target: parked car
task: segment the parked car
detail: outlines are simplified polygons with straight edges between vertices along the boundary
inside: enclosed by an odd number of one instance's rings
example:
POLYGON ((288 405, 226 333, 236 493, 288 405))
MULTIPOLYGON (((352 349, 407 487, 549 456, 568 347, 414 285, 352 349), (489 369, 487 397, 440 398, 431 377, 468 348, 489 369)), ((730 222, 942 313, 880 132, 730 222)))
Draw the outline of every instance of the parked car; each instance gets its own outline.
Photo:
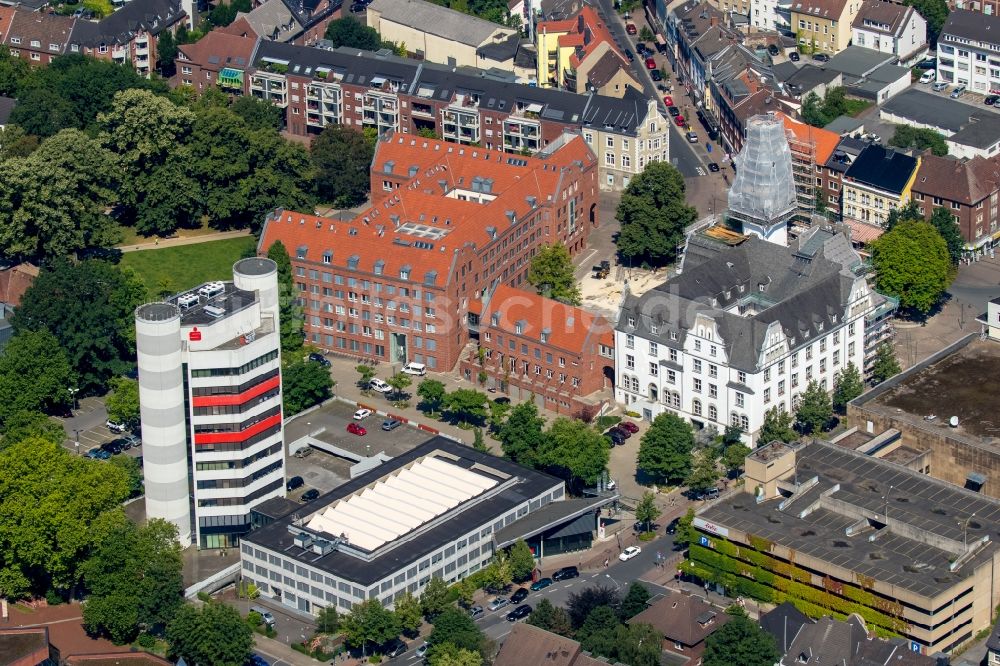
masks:
POLYGON ((710 172, 716 173, 720 171, 720 168, 718 164, 714 162, 712 162, 708 164, 708 168, 710 172))
POLYGON ((346 431, 350 433, 361 436, 367 435, 367 430, 359 424, 354 422, 352 422, 347 425, 346 431))
POLYGON ((984 104, 992 106, 996 104, 1000 96, 994 95, 989 95, 984 98, 984 104))
POLYGON ((494 399, 493 402, 497 403, 498 404, 510 404, 511 401, 509 397, 503 396, 494 399))
POLYGON ((366 418, 372 414, 371 410, 365 408, 357 409, 353 415, 353 420, 362 420, 366 418))
POLYGON ((510 600, 504 597, 496 597, 488 603, 488 608, 491 612, 496 611, 507 606, 511 604, 510 600))
POLYGON ((674 518, 666 527, 665 531, 667 535, 672 535, 676 534, 677 528, 679 524, 679 518, 674 518))
POLYGON ((688 131, 686 135, 687 139, 689 143, 698 143, 698 137, 696 133, 692 131, 688 131))
POLYGON ((605 437, 609 439, 613 446, 619 446, 625 444, 626 437, 619 431, 612 429, 605 433, 605 437))
POLYGON ((470 617, 475 620, 484 614, 484 610, 482 606, 478 605, 473 605, 469 610, 470 617))
POLYGON ((414 362, 408 362, 400 371, 405 374, 417 376, 424 376, 426 373, 426 364, 414 362))
POLYGON ((301 500, 305 502, 311 501, 316 499, 320 496, 319 490, 315 489, 310 489, 301 495, 301 500))
POLYGON ((128 450, 141 447, 142 441, 138 436, 131 434, 126 434, 121 438, 123 442, 123 450, 128 450))
POLYGON ((695 494, 695 499, 706 501, 708 500, 717 499, 720 495, 720 490, 716 487, 714 487, 709 489, 695 494))
POLYGON ((922 61, 916 65, 916 68, 923 70, 935 70, 937 66, 937 61, 935 58, 931 58, 922 61))
POLYGON ((383 646, 383 654, 391 658, 397 657, 405 653, 407 649, 407 644, 398 638, 393 638, 383 646))
POLYGON ((98 446, 89 450, 89 451, 84 454, 84 458, 85 457, 96 460, 105 460, 110 458, 112 455, 98 446))
POLYGON ((651 70, 655 70, 657 67, 655 60, 651 57, 647 57, 645 60, 645 65, 647 69, 651 70))
POLYGON ((268 662, 258 654, 252 654, 249 661, 247 666, 270 666, 269 662, 268 662))
POLYGON ((546 578, 542 578, 535 582, 530 586, 531 591, 538 591, 543 589, 553 584, 553 580, 547 577, 546 578))
POLYGON ((672 117, 676 117, 681 115, 680 110, 675 106, 668 106, 668 114, 672 117))
POLYGON ((938 82, 933 85, 932 88, 933 91, 938 92, 944 91, 948 86, 948 82, 938 82))
POLYGON ((658 524, 646 521, 636 521, 633 525, 633 531, 638 533, 643 532, 650 532, 658 530, 659 526, 658 524))
POLYGON ((126 443, 123 438, 118 438, 102 445, 101 448, 103 449, 112 455, 116 455, 122 453, 125 449, 126 443))
POLYGON ((393 418, 389 418, 382 422, 381 429, 384 431, 391 431, 401 426, 403 424, 400 420, 393 418))
POLYGON ((304 479, 300 476, 292 476, 286 483, 286 490, 291 491, 296 489, 304 485, 304 479))
POLYGON ((308 359, 309 361, 318 363, 326 367, 330 367, 331 363, 326 357, 319 353, 313 352, 308 355, 308 359))
POLYGON ((950 97, 953 99, 957 99, 963 95, 966 90, 966 86, 960 85, 952 91, 950 97))
POLYGON ((297 450, 294 454, 294 456, 301 459, 307 457, 312 454, 313 450, 310 446, 306 446, 297 450))
POLYGON ((643 56, 651 55, 652 53, 646 46, 644 42, 638 42, 636 45, 636 52, 643 56))
POLYGON ((354 2, 350 7, 350 11, 353 13, 361 13, 366 11, 367 7, 363 2, 354 2))
POLYGON ((919 84, 930 84, 936 78, 936 74, 934 70, 924 71, 919 80, 919 84))
POLYGON ((673 107, 674 107, 674 102, 671 95, 665 95, 663 98, 664 103, 668 108, 673 107))
POLYGON ((658 69, 653 69, 650 74, 651 78, 655 83, 661 81, 663 77, 658 69))
POLYGON ((628 429, 624 428, 620 425, 616 425, 610 429, 622 435, 625 439, 629 439, 632 434, 628 429))
POLYGON ((109 431, 115 434, 120 434, 126 430, 126 424, 122 422, 115 421, 108 419, 105 424, 109 431))
POLYGON ((531 606, 527 604, 524 604, 519 606, 507 614, 506 619, 510 622, 515 622, 524 618, 531 614, 532 610, 531 606))
POLYGON ((674 121, 677 126, 680 127, 684 126, 686 123, 686 118, 682 115, 678 115, 674 117, 674 121))
POLYGON ((417 658, 422 658, 426 655, 429 645, 428 643, 424 643, 416 649, 414 653, 417 658))
POLYGON ((639 426, 633 422, 629 421, 622 421, 617 425, 630 433, 634 434, 639 432, 639 426))
POLYGON ((794 62, 798 62, 800 61, 800 57, 798 52, 796 51, 792 51, 789 55, 789 59, 794 62))
POLYGON ((632 51, 626 48, 625 50, 624 48, 624 53, 629 62, 634 62, 635 58, 635 56, 632 51))
POLYGON ((529 591, 525 587, 520 587, 511 595, 510 599, 511 603, 516 604, 520 603, 529 595, 529 591))
POLYGON ((637 30, 636 26, 632 23, 628 23, 626 26, 626 30, 627 34, 632 35, 636 35, 638 31, 637 30))
POLYGON ((637 546, 630 546, 625 548, 619 556, 619 561, 627 561, 637 556, 641 553, 641 548, 637 546))
POLYGON ((390 393, 393 389, 386 382, 378 378, 373 378, 369 384, 371 389, 381 393, 390 393))
POLYGON ((817 53, 813 55, 813 60, 820 62, 827 63, 830 59, 830 55, 823 53, 817 53))
POLYGON ((579 577, 579 569, 575 566, 568 566, 560 569, 553 573, 552 578, 555 581, 565 580, 579 577))
POLYGON ((779 54, 780 50, 777 45, 773 44, 772 44, 767 47, 768 53, 772 56, 776 56, 779 54))

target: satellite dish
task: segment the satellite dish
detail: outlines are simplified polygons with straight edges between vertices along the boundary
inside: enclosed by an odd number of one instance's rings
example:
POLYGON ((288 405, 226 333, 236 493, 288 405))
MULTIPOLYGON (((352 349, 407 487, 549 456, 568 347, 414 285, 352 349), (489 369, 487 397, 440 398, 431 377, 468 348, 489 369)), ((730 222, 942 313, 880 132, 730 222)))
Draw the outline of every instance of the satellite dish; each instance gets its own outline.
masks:
POLYGON ((949 420, 949 425, 953 428, 957 428, 959 424, 959 420, 957 416, 952 416, 949 420))

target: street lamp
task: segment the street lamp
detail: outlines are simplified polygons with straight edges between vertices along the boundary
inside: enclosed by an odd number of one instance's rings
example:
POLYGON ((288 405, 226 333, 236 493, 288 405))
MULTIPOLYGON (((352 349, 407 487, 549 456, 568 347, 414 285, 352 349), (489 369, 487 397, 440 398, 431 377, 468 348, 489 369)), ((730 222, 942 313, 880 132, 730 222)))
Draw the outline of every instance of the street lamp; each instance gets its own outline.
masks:
POLYGON ((79 455, 79 450, 80 444, 79 437, 80 429, 74 429, 75 437, 75 439, 74 443, 75 443, 76 454, 79 455))
POLYGON ((621 587, 621 585, 612 577, 608 574, 605 574, 605 577, 615 584, 615 587, 616 591, 620 591, 621 587))
POLYGON ((80 388, 72 387, 67 389, 70 394, 73 405, 73 410, 77 409, 76 395, 80 388))

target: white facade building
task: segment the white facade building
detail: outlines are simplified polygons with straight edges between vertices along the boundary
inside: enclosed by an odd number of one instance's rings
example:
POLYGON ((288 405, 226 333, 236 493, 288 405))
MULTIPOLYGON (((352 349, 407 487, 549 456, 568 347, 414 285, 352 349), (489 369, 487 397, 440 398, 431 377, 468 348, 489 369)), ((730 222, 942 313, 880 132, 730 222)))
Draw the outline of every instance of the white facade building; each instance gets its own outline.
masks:
POLYGON ((144 304, 135 311, 147 516, 163 518, 177 525, 182 544, 195 543, 202 548, 233 547, 250 526, 250 508, 270 498, 284 495, 284 470, 277 267, 270 259, 248 258, 235 263, 233 283, 212 282, 159 303, 144 304))
POLYGON ((866 0, 852 23, 852 41, 854 45, 897 56, 902 64, 912 61, 927 49, 927 24, 925 19, 910 6, 879 0, 866 0))
POLYGON ((813 379, 831 391, 837 374, 850 362, 860 370, 864 365, 865 315, 873 310, 873 296, 863 276, 854 274, 861 261, 845 236, 828 229, 815 228, 794 247, 783 247, 752 236, 731 247, 698 235, 689 239, 681 274, 641 296, 625 295, 615 333, 617 383, 616 399, 649 420, 665 411, 672 411, 701 426, 713 426, 721 431, 729 424, 740 426, 749 442, 755 440, 767 410, 774 407, 793 412, 800 394, 813 379))
POLYGON ((995 90, 1000 90, 1000 16, 989 16, 980 12, 965 10, 954 10, 949 16, 941 31, 938 41, 937 81, 967 87, 971 91, 982 94, 987 94, 995 90))

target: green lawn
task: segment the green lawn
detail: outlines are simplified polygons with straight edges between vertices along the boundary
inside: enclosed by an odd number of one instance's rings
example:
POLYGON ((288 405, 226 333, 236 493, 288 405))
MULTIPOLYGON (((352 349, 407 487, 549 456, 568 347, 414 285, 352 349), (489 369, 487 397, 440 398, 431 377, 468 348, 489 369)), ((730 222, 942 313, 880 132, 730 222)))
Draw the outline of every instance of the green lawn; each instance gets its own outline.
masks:
POLYGON ((254 247, 256 240, 252 237, 241 237, 180 246, 123 253, 120 265, 133 269, 145 283, 151 297, 157 297, 164 288, 172 293, 185 290, 207 281, 232 279, 232 266, 248 248, 254 247))

